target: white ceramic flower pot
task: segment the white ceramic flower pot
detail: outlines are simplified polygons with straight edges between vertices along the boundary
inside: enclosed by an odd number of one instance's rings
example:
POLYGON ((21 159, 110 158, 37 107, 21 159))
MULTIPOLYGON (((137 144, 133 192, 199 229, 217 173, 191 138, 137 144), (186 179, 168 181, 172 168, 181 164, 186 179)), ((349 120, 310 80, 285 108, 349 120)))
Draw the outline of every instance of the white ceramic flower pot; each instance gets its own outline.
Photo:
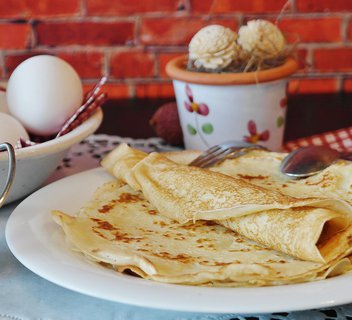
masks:
POLYGON ((297 70, 297 62, 289 58, 284 65, 269 70, 247 73, 210 74, 186 71, 185 66, 186 57, 179 57, 169 62, 166 69, 173 82, 181 125, 186 148, 203 150, 213 145, 231 140, 245 141, 260 144, 272 150, 279 151, 282 145, 285 125, 286 103, 286 93, 287 77, 297 70))

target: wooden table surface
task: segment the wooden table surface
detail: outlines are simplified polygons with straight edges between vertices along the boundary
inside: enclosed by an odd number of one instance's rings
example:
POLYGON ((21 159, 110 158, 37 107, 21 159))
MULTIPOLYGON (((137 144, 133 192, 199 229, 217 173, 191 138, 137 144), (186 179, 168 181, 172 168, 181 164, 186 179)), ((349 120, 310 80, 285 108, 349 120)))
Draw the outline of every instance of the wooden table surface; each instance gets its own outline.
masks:
MULTIPOLYGON (((288 97, 288 103, 286 127, 284 140, 287 141, 324 132, 352 126, 352 94, 326 94, 322 95, 297 95, 288 97)), ((148 122, 158 107, 175 99, 171 99, 141 99, 119 100, 109 100, 103 105, 104 115, 104 119, 102 124, 97 133, 103 133, 122 136, 122 137, 145 138, 157 136, 148 122)))

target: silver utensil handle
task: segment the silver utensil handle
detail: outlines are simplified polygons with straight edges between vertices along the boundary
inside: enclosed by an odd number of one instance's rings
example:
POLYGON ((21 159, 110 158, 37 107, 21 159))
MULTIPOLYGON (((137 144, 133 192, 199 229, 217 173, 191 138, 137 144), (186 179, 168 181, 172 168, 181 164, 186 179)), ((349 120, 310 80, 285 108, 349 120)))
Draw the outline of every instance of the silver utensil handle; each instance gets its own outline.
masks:
POLYGON ((2 190, 0 194, 0 207, 3 205, 7 197, 14 179, 15 173, 16 164, 15 157, 15 153, 14 149, 12 145, 8 143, 1 143, 0 146, 0 151, 7 151, 8 155, 8 171, 6 180, 5 185, 2 190))

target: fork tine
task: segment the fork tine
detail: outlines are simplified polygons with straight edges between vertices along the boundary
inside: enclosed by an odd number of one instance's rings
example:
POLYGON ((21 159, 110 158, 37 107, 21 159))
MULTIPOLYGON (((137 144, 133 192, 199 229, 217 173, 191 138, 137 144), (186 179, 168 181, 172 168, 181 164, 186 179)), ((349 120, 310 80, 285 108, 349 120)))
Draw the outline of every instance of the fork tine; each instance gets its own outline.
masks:
POLYGON ((237 152, 237 151, 232 148, 226 148, 228 149, 223 149, 222 152, 212 156, 213 157, 209 157, 206 161, 203 161, 199 164, 197 166, 202 168, 206 168, 211 166, 226 159, 230 155, 237 152))
POLYGON ((208 154, 200 159, 193 163, 191 163, 192 166, 203 167, 208 163, 212 161, 213 161, 214 158, 221 157, 226 150, 219 149, 217 152, 215 152, 208 154))
POLYGON ((220 152, 221 152, 224 150, 220 145, 216 145, 209 149, 204 152, 190 163, 190 165, 194 166, 198 166, 201 162, 202 163, 220 152))
POLYGON ((260 146, 255 145, 257 146, 245 147, 241 147, 243 148, 237 147, 232 147, 228 148, 228 152, 222 154, 222 156, 214 157, 211 162, 209 161, 208 163, 204 164, 201 165, 202 168, 206 168, 221 162, 227 159, 234 159, 244 155, 254 150, 268 150, 267 148, 260 146))
POLYGON ((216 145, 208 149, 195 159, 188 165, 192 166, 196 166, 198 167, 211 166, 207 164, 209 163, 207 162, 213 161, 213 160, 216 156, 218 160, 220 157, 225 151, 227 155, 227 150, 230 150, 242 148, 237 145, 237 144, 233 145, 230 143, 225 143, 223 144, 216 145))
POLYGON ((214 145, 214 146, 206 150, 208 151, 205 152, 210 153, 217 151, 218 149, 222 149, 222 146, 220 145, 214 145))
POLYGON ((216 145, 205 151, 199 156, 195 159, 188 165, 195 166, 205 168, 209 167, 226 159, 231 158, 235 158, 255 149, 261 149, 268 150, 262 146, 244 142, 238 141, 230 141, 217 145, 216 145))
POLYGON ((226 152, 227 149, 219 149, 211 153, 209 153, 200 159, 198 161, 198 165, 199 165, 208 161, 214 158, 215 157, 220 156, 225 152, 226 152))

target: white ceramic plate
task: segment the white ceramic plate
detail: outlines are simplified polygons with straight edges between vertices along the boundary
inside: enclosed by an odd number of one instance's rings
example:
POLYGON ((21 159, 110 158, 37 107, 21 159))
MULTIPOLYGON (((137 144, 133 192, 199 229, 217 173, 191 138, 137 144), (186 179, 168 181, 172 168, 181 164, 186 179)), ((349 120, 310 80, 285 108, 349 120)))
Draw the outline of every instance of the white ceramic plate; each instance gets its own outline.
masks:
POLYGON ((65 242, 61 228, 53 222, 50 213, 51 209, 57 209, 74 214, 91 196, 98 186, 112 178, 101 169, 95 169, 71 176, 53 183, 36 192, 23 201, 14 211, 9 218, 6 228, 6 237, 9 248, 20 262, 33 272, 46 279, 61 286, 81 293, 108 300, 155 308, 175 310, 213 313, 264 313, 299 310, 326 307, 352 302, 352 275, 346 275, 322 281, 302 284, 272 287, 250 288, 214 288, 163 284, 118 273, 87 261, 78 253, 72 251, 65 242))

